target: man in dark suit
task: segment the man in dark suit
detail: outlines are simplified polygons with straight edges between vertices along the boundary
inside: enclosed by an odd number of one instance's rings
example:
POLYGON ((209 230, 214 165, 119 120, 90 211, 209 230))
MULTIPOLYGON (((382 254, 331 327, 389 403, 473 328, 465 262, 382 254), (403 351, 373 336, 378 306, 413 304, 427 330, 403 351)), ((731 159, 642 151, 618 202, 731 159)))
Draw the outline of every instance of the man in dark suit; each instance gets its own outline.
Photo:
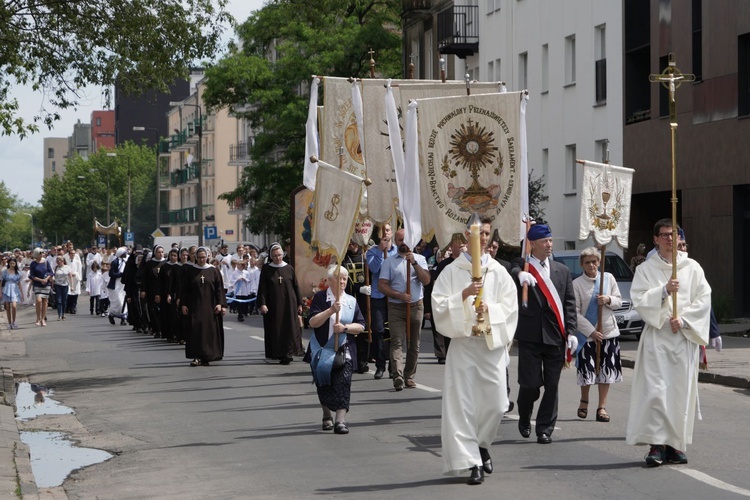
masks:
POLYGON ((557 417, 559 378, 565 361, 566 347, 574 352, 577 346, 576 332, 577 322, 574 291, 568 267, 551 259, 553 245, 551 232, 548 226, 539 224, 532 226, 528 234, 531 255, 529 259, 529 273, 522 270, 523 260, 515 259, 511 273, 519 289, 519 320, 515 337, 518 341, 518 371, 519 391, 517 400, 519 416, 519 431, 523 437, 528 438, 531 432, 531 418, 534 404, 540 395, 540 387, 545 389, 537 412, 536 423, 537 443, 550 444, 557 417), (523 283, 528 284, 528 306, 524 308, 521 301, 523 283))

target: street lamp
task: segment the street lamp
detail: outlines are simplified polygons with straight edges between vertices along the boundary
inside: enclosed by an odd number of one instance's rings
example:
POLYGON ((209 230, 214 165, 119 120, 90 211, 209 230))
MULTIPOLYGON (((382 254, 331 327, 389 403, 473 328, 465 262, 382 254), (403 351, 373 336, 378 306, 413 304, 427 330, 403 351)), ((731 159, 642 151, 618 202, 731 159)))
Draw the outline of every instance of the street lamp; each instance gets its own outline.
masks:
MULTIPOLYGON (((108 230, 111 223, 110 210, 110 184, 111 172, 110 170, 106 176, 107 188, 107 222, 108 230)), ((116 157, 117 153, 112 152, 108 152, 105 156, 112 157, 116 157)), ((109 234, 107 234, 107 247, 109 247, 109 234)))
POLYGON ((33 219, 33 214, 28 213, 24 213, 24 215, 26 215, 30 217, 31 225, 31 245, 30 249, 32 250, 35 248, 34 245, 34 238, 33 219))
POLYGON ((203 234, 202 181, 202 110, 200 105, 178 101, 170 101, 169 105, 181 107, 184 106, 189 106, 197 108, 199 117, 197 126, 198 142, 196 153, 198 160, 198 183, 197 196, 198 238, 199 246, 203 246, 203 234))
POLYGON ((156 153, 156 224, 157 231, 160 227, 160 182, 159 159, 159 138, 160 138, 158 129, 150 127, 134 126, 132 131, 146 131, 146 130, 154 132, 156 135, 155 149, 156 153))

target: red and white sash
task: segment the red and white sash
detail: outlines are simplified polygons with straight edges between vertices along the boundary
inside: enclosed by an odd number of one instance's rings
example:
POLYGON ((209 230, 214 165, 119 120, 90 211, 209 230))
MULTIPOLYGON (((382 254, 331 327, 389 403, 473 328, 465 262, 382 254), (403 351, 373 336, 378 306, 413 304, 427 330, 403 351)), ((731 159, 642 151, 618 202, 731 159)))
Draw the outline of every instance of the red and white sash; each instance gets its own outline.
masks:
POLYGON ((548 277, 546 272, 542 268, 539 261, 529 259, 529 271, 537 281, 537 285, 542 292, 555 315, 561 334, 563 341, 566 341, 566 332, 563 319, 563 312, 561 300, 557 291, 554 285, 548 277))

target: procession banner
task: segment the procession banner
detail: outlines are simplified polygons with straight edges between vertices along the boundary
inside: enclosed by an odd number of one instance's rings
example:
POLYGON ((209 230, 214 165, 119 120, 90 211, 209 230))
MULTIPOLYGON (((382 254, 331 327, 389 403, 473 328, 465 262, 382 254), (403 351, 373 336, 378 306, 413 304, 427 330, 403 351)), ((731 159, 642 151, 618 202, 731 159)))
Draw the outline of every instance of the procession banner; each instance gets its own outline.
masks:
POLYGON ((591 234, 598 245, 607 245, 614 239, 623 248, 628 248, 628 239, 631 203, 633 169, 601 163, 587 161, 583 161, 583 187, 581 199, 579 239, 585 240, 591 234))
MULTIPOLYGON (((444 83, 435 82, 425 83, 414 83, 414 80, 408 80, 413 83, 399 85, 398 89, 399 91, 397 96, 400 101, 400 108, 406 111, 409 101, 430 98, 451 97, 466 96, 466 82, 452 81, 444 83)), ((470 82, 470 90, 472 95, 494 93, 499 93, 501 88, 499 82, 470 82)))
POLYGON ((316 247, 321 255, 336 255, 339 263, 347 249, 358 215, 364 187, 362 179, 325 162, 319 161, 314 197, 312 239, 311 244, 316 247))
POLYGON ((113 235, 118 236, 120 233, 120 228, 117 221, 113 222, 107 226, 105 226, 100 223, 95 219, 94 224, 94 229, 96 233, 106 235, 113 235))
POLYGON ((320 143, 318 135, 318 94, 319 78, 314 77, 311 84, 310 93, 310 99, 308 109, 308 118, 306 124, 306 133, 305 152, 303 176, 303 184, 309 189, 314 191, 317 168, 317 163, 311 161, 311 156, 319 157, 320 143))
POLYGON ((513 92, 417 100, 419 135, 422 221, 423 238, 427 241, 434 235, 441 246, 447 244, 454 233, 464 231, 468 220, 473 212, 489 217, 503 242, 515 244, 518 238, 521 215, 520 205, 521 199, 520 186, 522 147, 521 138, 522 132, 521 108, 523 96, 521 92, 513 92))
POLYGON ((344 78, 325 77, 323 82, 324 86, 324 109, 320 139, 320 159, 332 165, 339 166, 344 170, 363 179, 366 175, 364 159, 361 147, 355 112, 355 104, 352 98, 352 84, 344 78))

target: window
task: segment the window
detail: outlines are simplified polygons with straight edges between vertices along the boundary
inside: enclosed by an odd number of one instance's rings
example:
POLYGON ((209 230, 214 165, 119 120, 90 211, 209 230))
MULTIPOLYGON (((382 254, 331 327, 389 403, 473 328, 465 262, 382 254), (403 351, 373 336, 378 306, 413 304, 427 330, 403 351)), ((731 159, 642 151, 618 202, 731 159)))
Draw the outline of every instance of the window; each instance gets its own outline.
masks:
POLYGON ((542 46, 542 81, 541 83, 542 87, 541 92, 545 93, 549 91, 549 47, 547 43, 542 46))
POLYGON ((750 33, 746 33, 738 37, 738 116, 746 116, 750 115, 750 33))
POLYGON ((48 148, 48 150, 47 157, 51 159, 52 158, 54 158, 54 148, 48 148))
POLYGON ((96 126, 99 127, 101 126, 101 117, 97 117, 96 120, 96 126))
POLYGON ((595 160, 594 161, 606 163, 609 161, 608 145, 609 143, 608 139, 604 139, 600 140, 595 140, 595 148, 594 152, 595 156, 595 160))
POLYGON ((489 61, 487 64, 487 81, 492 81, 494 76, 494 61, 489 61))
POLYGON ((549 151, 546 147, 542 151, 542 174, 544 182, 544 195, 549 196, 549 151))
POLYGON ((597 103, 606 102, 607 92, 606 67, 606 25, 600 25, 595 28, 595 99, 597 103))
POLYGON ((56 171, 56 162, 53 160, 51 163, 51 171, 54 172, 56 171))
POLYGON ((631 124, 650 119, 651 84, 648 77, 651 72, 650 61, 650 23, 643 21, 650 18, 650 0, 629 0, 623 3, 624 15, 625 61, 624 87, 625 99, 625 124, 631 124))
POLYGON ((495 60, 495 72, 494 79, 497 81, 502 81, 501 74, 501 59, 499 58, 495 60))
POLYGON ((576 152, 576 144, 565 146, 565 190, 567 194, 574 194, 577 190, 577 175, 576 152))
POLYGON ((518 90, 522 90, 527 89, 527 74, 528 52, 523 53, 519 54, 519 61, 518 84, 518 90))
POLYGON ((702 81, 702 0, 692 0, 692 71, 695 76, 696 81, 702 81))
POLYGON ((575 35, 571 35, 565 38, 565 85, 571 85, 576 83, 576 57, 575 53, 576 49, 575 39, 575 35))

